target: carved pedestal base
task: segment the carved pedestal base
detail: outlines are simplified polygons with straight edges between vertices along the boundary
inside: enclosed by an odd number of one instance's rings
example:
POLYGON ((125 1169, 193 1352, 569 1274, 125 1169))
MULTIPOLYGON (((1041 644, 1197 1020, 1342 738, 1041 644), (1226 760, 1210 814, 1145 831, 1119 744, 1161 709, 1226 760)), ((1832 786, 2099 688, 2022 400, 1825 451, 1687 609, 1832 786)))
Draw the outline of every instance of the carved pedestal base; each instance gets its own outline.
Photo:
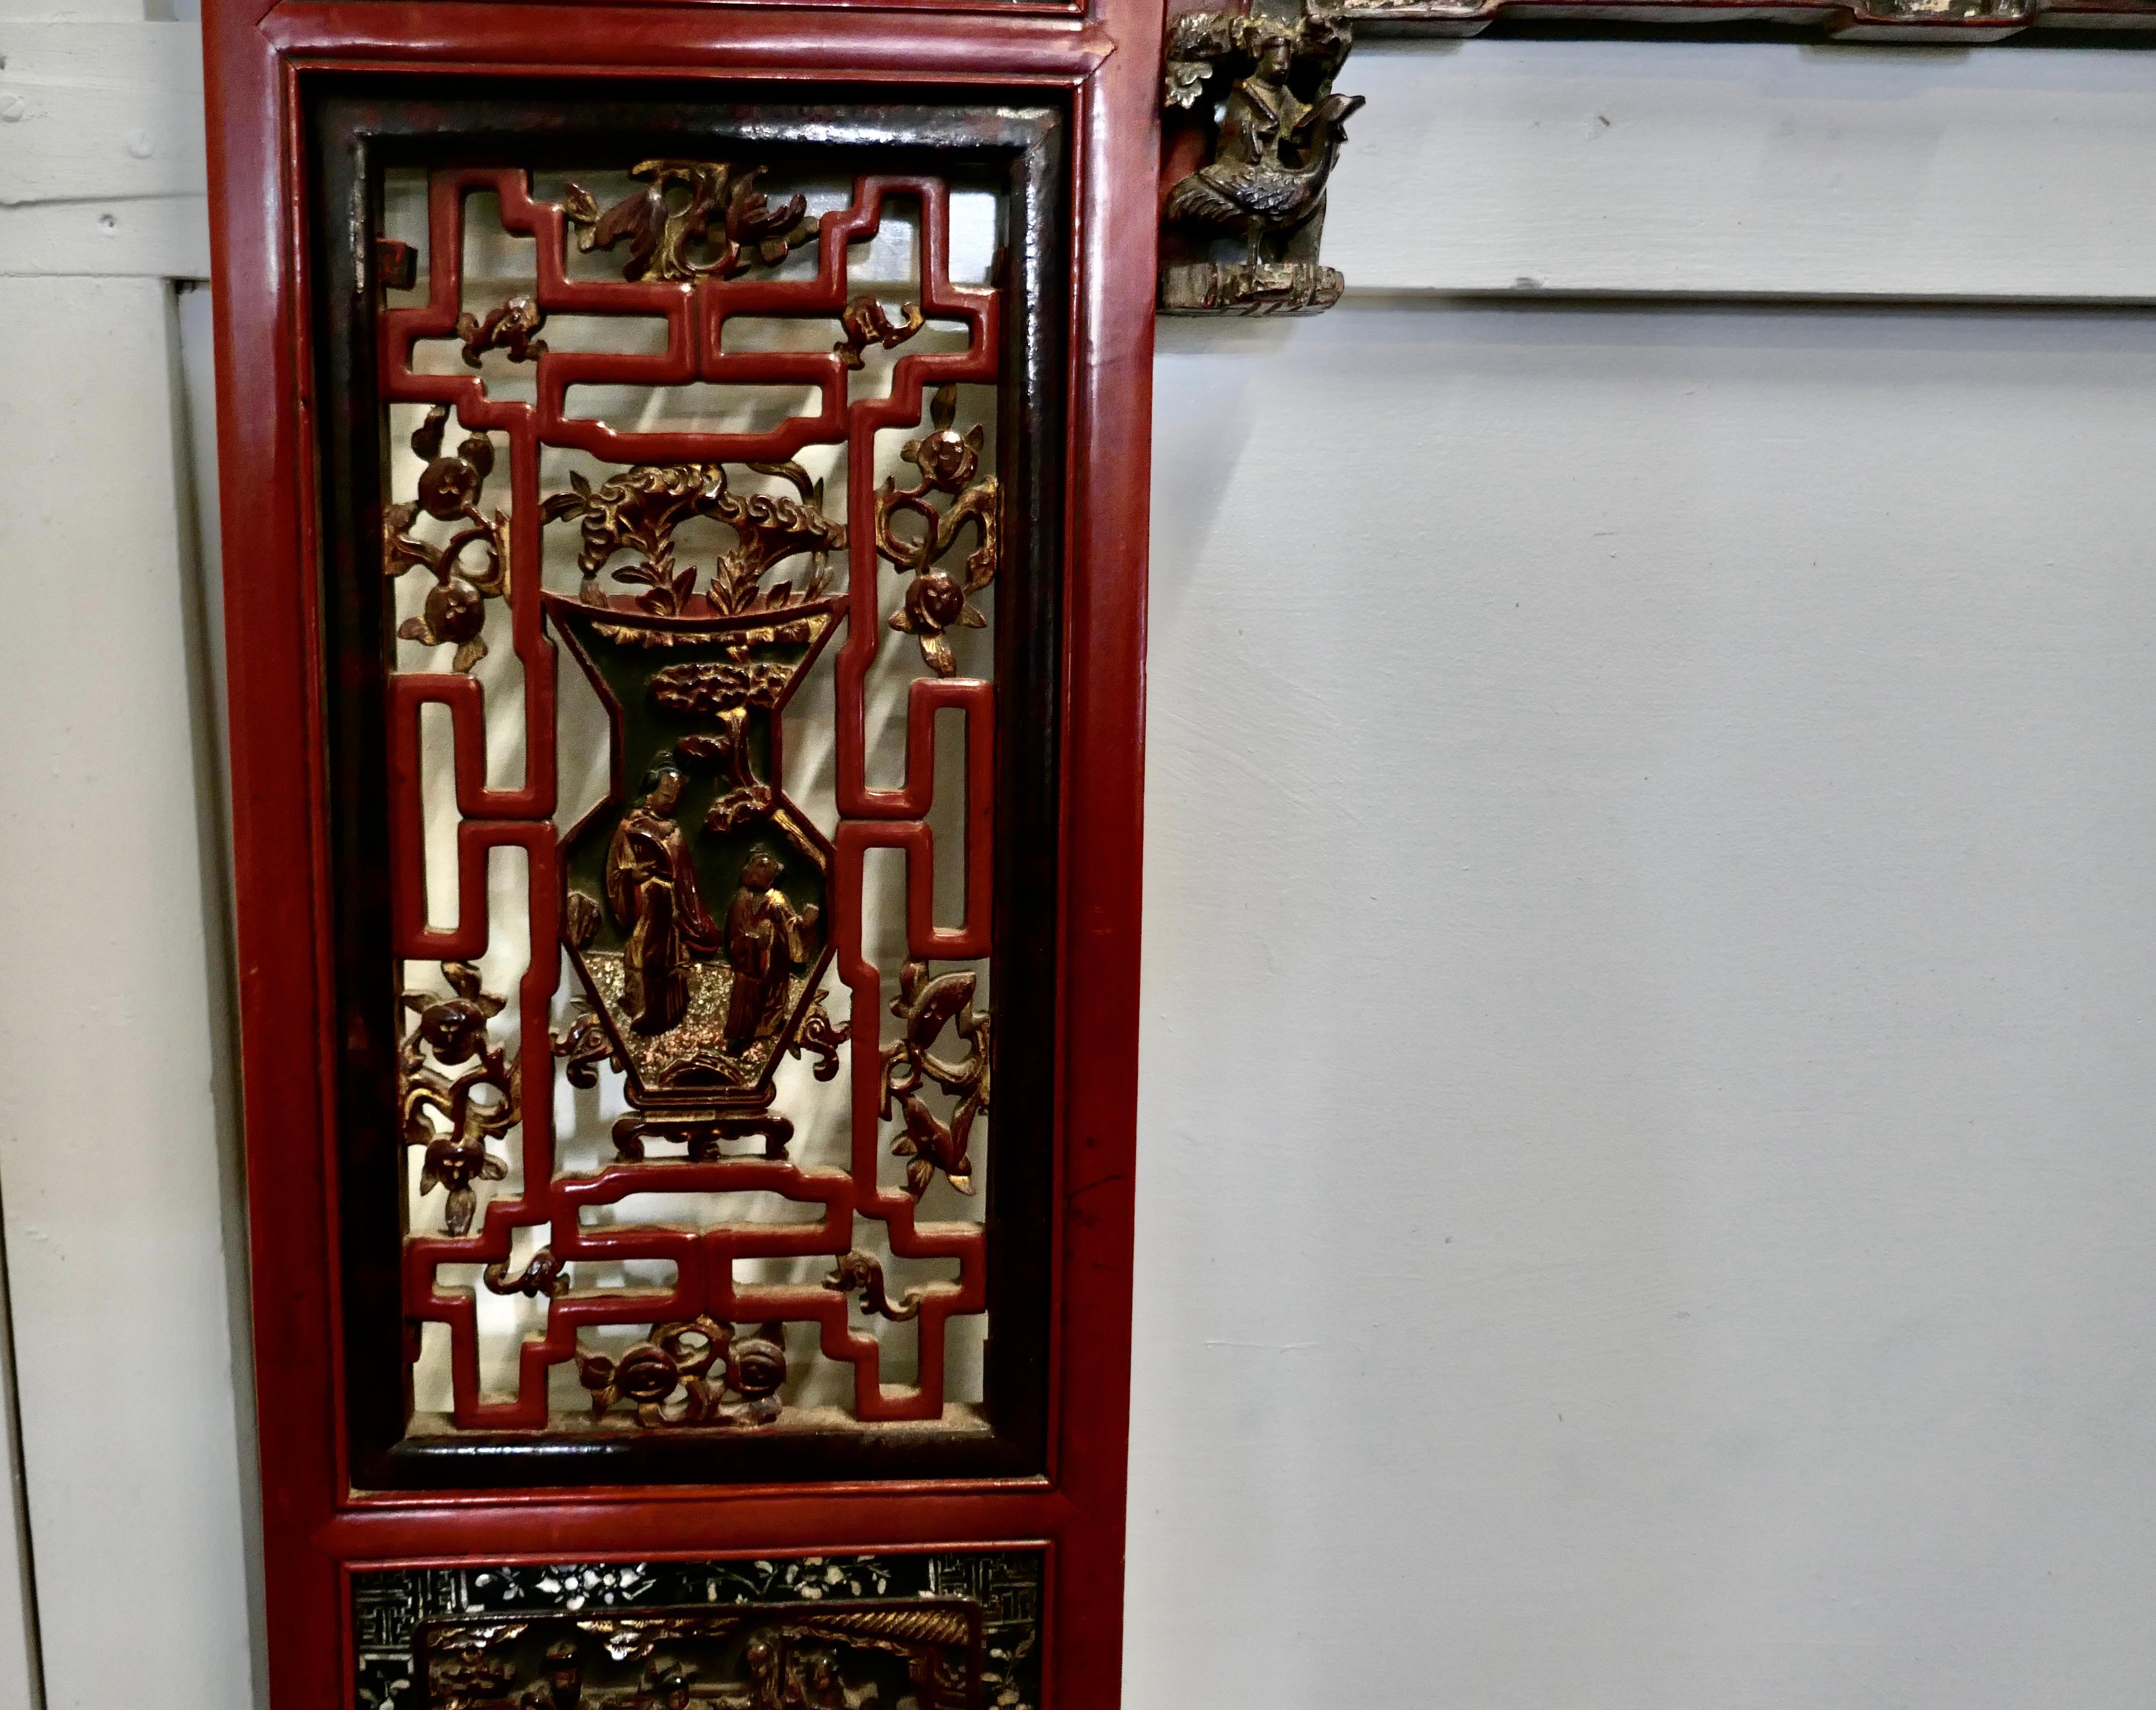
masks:
POLYGON ((619 1159, 629 1162, 644 1162, 647 1141, 686 1143, 689 1162, 716 1162, 722 1157, 721 1143, 761 1137, 767 1160, 783 1161, 794 1130, 791 1120, 774 1112, 745 1114, 631 1111, 617 1119, 611 1134, 619 1159))
POLYGON ((1199 263, 1168 267, 1162 274, 1159 307, 1164 315, 1311 315, 1331 308, 1340 300, 1345 284, 1338 269, 1300 260, 1256 264, 1199 263))

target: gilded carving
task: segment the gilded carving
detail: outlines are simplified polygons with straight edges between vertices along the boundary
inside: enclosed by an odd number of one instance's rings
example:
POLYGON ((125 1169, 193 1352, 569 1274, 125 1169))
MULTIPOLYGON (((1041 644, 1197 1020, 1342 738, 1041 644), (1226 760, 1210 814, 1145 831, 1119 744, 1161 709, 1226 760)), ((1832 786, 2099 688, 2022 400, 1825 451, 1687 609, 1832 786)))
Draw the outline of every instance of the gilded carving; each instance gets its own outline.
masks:
POLYGON ((497 1294, 557 1298, 567 1291, 569 1285, 565 1263, 544 1247, 534 1254, 522 1272, 512 1274, 506 1262, 489 1265, 483 1271, 484 1280, 489 1289, 497 1294))
POLYGON ((595 197, 579 184, 569 186, 562 205, 582 251, 609 250, 625 242, 629 251, 623 269, 626 279, 671 281, 734 278, 754 266, 775 266, 792 249, 814 239, 815 227, 806 220, 806 201, 798 194, 774 207, 756 186, 763 169, 718 163, 652 159, 636 164, 630 174, 644 186, 601 212, 595 197))
POLYGON ((580 518, 583 548, 578 561, 585 604, 603 605, 598 576, 618 552, 633 554, 629 561, 612 570, 613 580, 645 590, 636 600, 637 609, 658 615, 683 616, 698 597, 698 573, 694 565, 675 568, 674 532, 693 516, 711 517, 734 529, 737 543, 716 561, 701 601, 714 613, 734 615, 761 606, 770 610, 820 596, 830 578, 824 555, 846 544, 846 528, 823 513, 820 491, 794 463, 749 465, 760 472, 783 475, 796 485, 801 499, 763 494, 744 496, 731 493, 722 464, 639 465, 593 489, 583 475, 572 474, 572 490, 550 495, 542 505, 542 522, 580 518), (787 581, 763 591, 760 580, 775 564, 803 552, 817 555, 809 581, 798 595, 787 581))
POLYGON ((516 295, 482 319, 468 310, 459 313, 454 329, 461 346, 460 356, 466 366, 476 370, 482 366, 484 351, 492 349, 502 350, 512 363, 533 361, 548 350, 545 341, 532 336, 544 325, 545 315, 533 298, 516 295))
POLYGON ((858 296, 848 301, 840 320, 844 337, 832 347, 846 369, 855 371, 865 366, 864 351, 872 343, 888 350, 908 341, 927 325, 921 305, 909 302, 901 305, 900 322, 893 324, 880 303, 872 296, 858 296))
POLYGON ((860 1308, 896 1323, 916 1318, 924 1291, 917 1289, 909 1290, 896 1307, 890 1301, 880 1262, 875 1256, 855 1250, 841 1256, 834 1270, 824 1279, 823 1287, 842 1294, 860 1293, 860 1308))
POLYGON ((488 1142, 503 1137, 519 1120, 516 1065, 487 1035, 487 1021, 505 1006, 503 999, 483 991, 476 968, 459 960, 440 964, 451 994, 405 991, 399 1000, 417 1018, 399 1049, 400 1114, 406 1144, 423 1147, 421 1195, 446 1190, 445 1231, 454 1236, 469 1232, 477 1206, 476 1181, 503 1180, 507 1165, 489 1149, 488 1142))
POLYGON ((924 661, 940 676, 952 676, 957 667, 944 634, 953 625, 984 627, 987 619, 969 597, 994 580, 999 557, 999 486, 994 475, 976 476, 985 435, 978 422, 963 435, 955 431, 956 387, 940 387, 931 402, 932 433, 923 439, 906 442, 900 455, 919 471, 919 480, 903 490, 888 476, 875 500, 877 550, 903 574, 911 574, 901 608, 889 619, 891 629, 916 635, 924 661), (937 566, 971 523, 978 544, 965 562, 961 581, 937 566), (916 535, 894 527, 897 517, 911 515, 920 527, 916 535), (928 495, 944 494, 950 501, 939 508, 928 495))
POLYGON ((903 1129, 891 1147, 892 1155, 906 1157, 907 1190, 918 1199, 940 1169, 960 1193, 973 1193, 969 1141, 975 1118, 989 1107, 993 1017, 973 1008, 977 976, 970 970, 931 976, 926 962, 908 961, 901 973, 900 993, 890 1006, 902 1025, 898 1037, 883 1049, 881 1116, 888 1121, 896 1110, 903 1129), (919 1094, 930 1082, 956 1102, 947 1120, 939 1116, 919 1094), (942 1057, 934 1050, 947 1027, 968 1047, 963 1058, 942 1057))
POLYGON ((631 1407, 639 1425, 647 1428, 677 1426, 761 1426, 773 1422, 781 1412, 778 1393, 788 1375, 783 1323, 767 1323, 747 1334, 706 1317, 654 1326, 649 1339, 630 1347, 618 1359, 578 1348, 575 1354, 581 1385, 590 1395, 595 1416, 624 1401, 631 1407))
POLYGON ((1167 243, 1159 304, 1167 313, 1311 313, 1332 306, 1344 287, 1339 273, 1317 262, 1327 183, 1345 137, 1344 123, 1363 105, 1363 98, 1334 94, 1332 82, 1352 46, 1352 31, 1337 10, 1305 0, 1299 15, 1194 12, 1173 19, 1168 42, 1164 102, 1171 115, 1187 112, 1206 137, 1205 160, 1172 185, 1164 209, 1167 243), (1240 260, 1214 253, 1218 239, 1240 242, 1240 260))
POLYGON ((478 500, 494 466, 493 444, 483 433, 469 435, 452 456, 442 451, 449 408, 433 406, 409 441, 413 450, 428 461, 418 479, 416 499, 391 505, 383 515, 384 571, 394 578, 417 566, 427 570, 435 578, 419 617, 407 619, 398 629, 398 637, 430 646, 454 644, 452 670, 468 673, 489 650, 481 637, 486 599, 501 597, 507 591, 508 517, 497 508, 490 517, 480 510, 478 500), (441 544, 429 542, 412 532, 422 514, 438 520, 465 524, 441 544), (473 562, 475 549, 485 562, 473 562))
POLYGON ((974 1710, 982 1703, 982 1610, 976 1601, 942 1599, 701 1606, 540 1615, 528 1620, 434 1620, 420 1626, 414 1645, 420 1710, 974 1710))

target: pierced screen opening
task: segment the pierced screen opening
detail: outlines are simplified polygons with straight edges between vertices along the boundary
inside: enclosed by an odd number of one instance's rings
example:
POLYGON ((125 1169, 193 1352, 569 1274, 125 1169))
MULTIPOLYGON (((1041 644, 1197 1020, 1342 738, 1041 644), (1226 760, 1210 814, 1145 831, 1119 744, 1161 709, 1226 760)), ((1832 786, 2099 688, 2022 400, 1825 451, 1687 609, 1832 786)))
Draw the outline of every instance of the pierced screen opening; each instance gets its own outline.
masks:
POLYGON ((352 515, 378 518, 380 597, 359 626, 377 635, 385 980, 358 979, 357 1007, 379 1002, 394 1070, 382 1144, 346 1134, 346 1221, 393 1216, 407 1446, 525 1440, 594 1447, 662 1437, 702 1447, 670 1473, 715 1477, 752 1439, 988 1432, 996 1265, 1039 1274, 1045 1230, 991 1189, 1007 1149, 1030 1145, 1029 1178, 1046 1180, 1046 1124, 1007 1124, 998 1098, 999 869, 1020 827, 998 827, 999 781, 1026 768, 999 704, 998 660, 1039 655, 1038 591, 1004 612, 1034 504, 1011 433, 1013 323, 1038 291, 1012 285, 1009 172, 862 172, 831 150, 765 159, 745 147, 570 166, 393 166, 376 174, 372 310, 355 332, 352 389, 374 388, 376 493, 352 495, 352 515))

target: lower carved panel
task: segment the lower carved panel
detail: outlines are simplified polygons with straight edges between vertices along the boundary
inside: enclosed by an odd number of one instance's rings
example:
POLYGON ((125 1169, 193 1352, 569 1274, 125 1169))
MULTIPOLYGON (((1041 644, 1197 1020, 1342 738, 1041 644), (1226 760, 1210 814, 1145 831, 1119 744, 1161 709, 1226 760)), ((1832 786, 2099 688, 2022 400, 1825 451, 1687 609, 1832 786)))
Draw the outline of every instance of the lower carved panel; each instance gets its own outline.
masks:
POLYGON ((1040 1702, 1042 1553, 1009 1551, 692 1562, 491 1565, 354 1572, 352 1604, 359 1710, 1034 1710, 1040 1702))

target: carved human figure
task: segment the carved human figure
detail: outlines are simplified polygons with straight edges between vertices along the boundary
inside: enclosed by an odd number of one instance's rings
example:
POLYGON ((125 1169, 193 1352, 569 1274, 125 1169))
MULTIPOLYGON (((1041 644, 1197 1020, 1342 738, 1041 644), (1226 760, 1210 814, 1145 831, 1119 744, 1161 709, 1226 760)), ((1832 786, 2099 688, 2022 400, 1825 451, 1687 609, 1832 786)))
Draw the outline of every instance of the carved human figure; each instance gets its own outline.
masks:
POLYGON ((771 1634, 760 1632, 750 1639, 743 1651, 743 1666, 747 1677, 752 1710, 785 1710, 779 1650, 771 1634))
POLYGON ((1308 109, 1287 86, 1294 54, 1294 38, 1286 30, 1267 28, 1256 39, 1254 64, 1249 74, 1234 84, 1223 111, 1221 157, 1281 165, 1280 151, 1283 136, 1292 137, 1298 120, 1308 109))
POLYGON ((661 1664, 655 1672, 650 1689, 638 1696, 639 1707, 649 1707, 649 1710, 690 1710, 692 1695, 689 1677, 685 1671, 671 1665, 661 1664))
POLYGON ((1243 228, 1250 238, 1254 261, 1259 233, 1290 230, 1317 207, 1340 141, 1338 122, 1360 102, 1332 96, 1316 104, 1301 100, 1289 85, 1298 40, 1292 32, 1274 27, 1264 28, 1254 43, 1252 69, 1233 84, 1224 105, 1217 162, 1203 181, 1207 190, 1233 205, 1233 212, 1211 205, 1205 211, 1243 228))
POLYGON ((716 955, 721 935, 700 898, 692 858, 680 829, 671 817, 682 793, 682 776, 670 757, 663 755, 644 779, 643 801, 624 814, 609 846, 604 877, 608 903, 617 921, 630 931, 625 951, 623 1006, 639 1032, 663 1033, 685 1019, 690 999, 689 973, 694 958, 716 955))
MULTIPOLYGON (((797 1673, 788 1687, 788 1710, 858 1710, 855 1695, 848 1692, 838 1672, 834 1659, 827 1652, 818 1651, 797 1660, 797 1673)), ((872 1692, 860 1695, 864 1702, 873 1696, 872 1692)))
POLYGON ((528 1689, 518 1701, 521 1710, 582 1710, 585 1702, 574 1641, 565 1639, 555 1641, 546 1652, 546 1680, 528 1689))
POLYGON ((1363 98, 1333 94, 1330 84, 1351 44, 1352 35, 1337 14, 1306 3, 1300 20, 1210 11, 1183 14, 1172 25, 1166 100, 1170 107, 1199 109, 1229 77, 1211 160, 1173 185, 1163 209, 1169 224, 1244 237, 1248 265, 1254 272, 1281 259, 1290 240, 1322 219, 1326 185, 1345 136, 1344 122, 1363 106, 1363 98))
POLYGON ((814 904, 797 911, 774 882, 782 869, 778 860, 760 849, 747 860, 726 917, 726 948, 734 971, 724 1032, 728 1045, 737 1051, 781 1030, 787 1013, 792 970, 808 960, 811 953, 805 937, 820 916, 814 904))

